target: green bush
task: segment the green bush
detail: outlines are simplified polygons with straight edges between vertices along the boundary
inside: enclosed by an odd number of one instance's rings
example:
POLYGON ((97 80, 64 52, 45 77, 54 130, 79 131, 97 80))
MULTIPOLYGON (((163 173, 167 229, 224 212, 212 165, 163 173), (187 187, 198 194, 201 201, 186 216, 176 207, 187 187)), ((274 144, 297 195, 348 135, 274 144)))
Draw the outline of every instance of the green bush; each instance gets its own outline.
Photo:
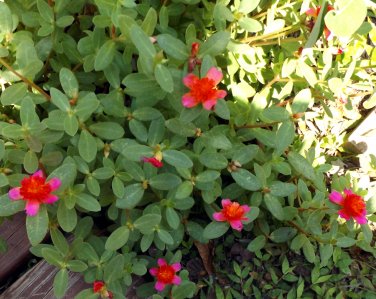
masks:
POLYGON ((376 204, 375 187, 359 184, 351 171, 336 173, 333 162, 346 138, 346 130, 361 117, 353 97, 361 92, 364 109, 376 106, 373 94, 376 30, 370 19, 375 16, 375 7, 372 1, 352 0, 333 1, 330 7, 326 1, 210 0, 6 0, 0 3, 0 53, 1 113, 0 130, 1 183, 0 216, 7 217, 27 208, 26 226, 33 253, 60 269, 54 280, 55 297, 62 297, 66 291, 69 271, 80 272, 94 287, 80 293, 76 298, 123 298, 136 276, 144 276, 144 282, 137 290, 139 297, 166 298, 190 298, 215 293, 217 298, 312 298, 375 297, 375 279, 366 260, 358 261, 350 252, 355 248, 375 257, 371 224, 375 219, 376 204), (204 259, 204 265, 213 267, 207 279, 192 279, 186 267, 189 261, 208 249, 214 243, 214 264, 204 259), (241 262, 226 260, 233 242, 239 242, 253 259, 241 262), (53 244, 39 244, 49 231, 53 244), (342 129, 334 130, 339 121, 344 122, 342 129), (67 235, 75 236, 68 244, 67 235), (229 288, 223 277, 230 278, 229 288))

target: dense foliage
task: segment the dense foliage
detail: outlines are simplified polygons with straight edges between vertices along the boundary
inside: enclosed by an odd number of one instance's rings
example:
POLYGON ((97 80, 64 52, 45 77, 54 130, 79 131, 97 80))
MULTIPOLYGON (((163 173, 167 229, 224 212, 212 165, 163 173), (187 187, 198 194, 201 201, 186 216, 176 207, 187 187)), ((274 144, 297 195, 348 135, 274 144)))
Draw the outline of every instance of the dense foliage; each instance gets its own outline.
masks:
POLYGON ((1 219, 26 209, 26 224, 33 254, 60 268, 54 283, 55 296, 62 297, 67 287, 69 271, 80 272, 93 287, 80 293, 77 298, 124 298, 138 276, 137 296, 141 298, 185 298, 214 296, 218 298, 344 298, 375 298, 375 254, 372 224, 376 219, 376 188, 366 175, 375 171, 375 158, 364 167, 362 177, 349 166, 344 145, 348 131, 367 110, 375 106, 374 83, 376 28, 373 22, 376 8, 372 1, 360 0, 323 1, 280 0, 0 0, 0 80, 1 88, 0 155, 1 219), (52 244, 40 244, 48 232, 52 244))

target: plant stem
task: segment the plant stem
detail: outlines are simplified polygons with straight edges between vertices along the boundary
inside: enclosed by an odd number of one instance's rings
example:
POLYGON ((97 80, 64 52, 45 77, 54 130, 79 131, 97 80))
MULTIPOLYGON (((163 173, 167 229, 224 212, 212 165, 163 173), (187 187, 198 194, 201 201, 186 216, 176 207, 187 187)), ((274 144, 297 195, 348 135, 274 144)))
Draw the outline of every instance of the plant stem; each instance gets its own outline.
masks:
POLYGON ((46 93, 43 89, 30 80, 19 73, 11 66, 4 60, 1 57, 0 59, 0 63, 6 67, 7 69, 18 77, 24 82, 28 85, 36 90, 42 95, 45 97, 47 101, 50 101, 51 99, 50 95, 46 93))

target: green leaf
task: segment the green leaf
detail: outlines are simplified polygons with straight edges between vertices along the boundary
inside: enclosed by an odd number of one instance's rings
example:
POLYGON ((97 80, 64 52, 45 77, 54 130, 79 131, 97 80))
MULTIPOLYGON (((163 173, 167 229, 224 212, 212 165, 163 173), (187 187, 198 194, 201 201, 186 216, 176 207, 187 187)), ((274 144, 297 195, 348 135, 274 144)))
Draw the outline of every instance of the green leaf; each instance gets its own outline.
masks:
POLYGON ((255 191, 259 190, 262 187, 260 182, 258 178, 247 170, 245 169, 238 169, 237 171, 233 172, 231 172, 231 175, 237 184, 246 190, 255 191))
POLYGON ((109 66, 112 62, 115 56, 116 50, 116 44, 114 40, 108 40, 101 46, 96 55, 94 65, 94 69, 97 71, 103 70, 109 66))
POLYGON ((43 0, 37 0, 37 6, 40 16, 47 22, 51 24, 54 22, 54 14, 52 8, 43 0))
POLYGON ((355 245, 356 242, 357 241, 352 238, 348 237, 341 237, 337 239, 337 243, 335 244, 339 247, 344 248, 350 247, 354 245, 355 245))
POLYGON ((25 202, 21 200, 11 200, 8 195, 9 194, 4 194, 0 196, 0 207, 1 205, 0 213, 0 217, 7 217, 15 214, 18 212, 22 211, 25 207, 25 202))
POLYGON ((23 163, 25 170, 29 173, 33 173, 38 169, 39 163, 38 158, 34 152, 33 151, 29 151, 25 154, 24 159, 24 163, 23 163))
POLYGON ((79 125, 78 121, 75 115, 67 114, 64 119, 64 129, 67 134, 71 136, 73 136, 77 133, 79 125))
POLYGON ((59 201, 58 209, 57 214, 58 223, 59 223, 61 228, 66 232, 71 232, 76 227, 77 223, 77 214, 75 209, 67 209, 63 201, 59 201))
POLYGON ((67 96, 57 89, 52 87, 50 90, 51 98, 51 102, 61 110, 65 112, 69 111, 71 110, 69 101, 67 96))
POLYGON ((290 183, 285 183, 278 181, 274 182, 273 182, 269 185, 270 193, 270 194, 274 196, 285 197, 290 195, 296 192, 297 191, 297 187, 294 184, 290 183))
POLYGON ((154 72, 156 80, 162 89, 166 91, 167 92, 172 93, 174 88, 174 84, 172 76, 168 68, 161 64, 157 64, 154 70, 154 72))
POLYGON ((259 116, 261 117, 267 122, 282 122, 290 119, 290 115, 288 111, 284 108, 277 106, 272 106, 262 111, 262 114, 259 116))
POLYGON ((261 235, 257 237, 248 244, 247 249, 248 250, 252 252, 256 252, 260 250, 264 247, 266 243, 266 239, 264 235, 261 235))
POLYGON ((324 27, 324 15, 327 11, 327 5, 328 5, 326 0, 322 0, 321 3, 321 7, 320 12, 318 16, 315 21, 315 24, 304 47, 305 48, 311 48, 314 46, 321 35, 324 27))
POLYGON ((55 297, 60 298, 62 298, 66 292, 68 288, 68 273, 67 269, 60 269, 56 275, 55 275, 53 284, 54 292, 55 297))
POLYGON ((76 105, 75 111, 78 118, 82 121, 83 121, 87 120, 98 107, 99 106, 99 102, 95 94, 91 92, 90 92, 85 95, 81 97, 79 97, 77 107, 76 105))
POLYGON ((140 55, 144 55, 146 57, 153 59, 156 54, 156 50, 149 37, 139 26, 135 25, 133 25, 130 30, 131 39, 139 52, 140 55))
POLYGON ((143 19, 142 26, 141 24, 141 29, 148 35, 153 35, 157 22, 158 16, 156 10, 152 7, 150 7, 146 15, 143 19))
POLYGON ((113 122, 97 122, 89 126, 90 131, 92 132, 99 137, 108 140, 113 140, 121 138, 124 134, 125 133, 123 127, 117 123, 113 122))
POLYGON ((312 166, 304 157, 297 153, 290 151, 288 155, 288 161, 297 172, 304 177, 312 181, 316 181, 316 175, 315 171, 312 166))
POLYGON ((292 105, 292 111, 294 114, 299 113, 304 113, 311 104, 313 104, 314 99, 312 97, 311 90, 307 88, 308 89, 304 89, 298 92, 294 98, 292 105))
POLYGON ((59 77, 62 87, 64 91, 69 97, 74 98, 78 97, 78 91, 79 89, 78 82, 75 76, 72 71, 66 68, 62 68, 59 73, 59 77))
POLYGON ((182 199, 187 197, 192 193, 193 189, 193 185, 191 181, 184 181, 177 189, 175 195, 177 199, 182 199))
POLYGON ((291 145, 295 138, 295 127, 294 122, 290 121, 284 121, 280 126, 277 131, 276 136, 276 140, 275 144, 276 150, 275 148, 275 153, 278 157, 280 155, 291 145))
POLYGON ((221 169, 225 169, 228 165, 228 161, 224 155, 214 152, 215 153, 209 152, 205 153, 202 153, 199 157, 199 161, 205 166, 209 168, 220 170, 221 169))
MULTIPOLYGON (((27 88, 26 84, 22 83, 17 83, 8 87, 4 90, 2 92, 0 98, 2 104, 5 105, 19 105, 22 101, 22 99, 26 96, 27 92, 27 88)), ((4 7, 5 3, 1 2, 0 3, 0 22, 1 24, 1 8, 4 7)), ((2 29, 0 24, 0 30, 2 29)))
POLYGON ((134 227, 139 230, 143 234, 151 234, 159 223, 160 223, 162 218, 161 215, 157 214, 146 214, 137 219, 134 223, 134 227))
POLYGON ((104 268, 104 274, 103 278, 106 283, 111 283, 119 279, 119 278, 123 277, 124 267, 124 256, 119 254, 111 259, 106 265, 104 268))
POLYGON ((197 288, 195 283, 188 281, 183 281, 180 285, 176 286, 173 287, 171 297, 175 299, 179 299, 192 298, 195 293, 197 288))
POLYGON ((125 245, 128 240, 130 232, 128 228, 124 226, 121 226, 111 233, 106 242, 105 245, 106 250, 115 251, 119 249, 125 245))
POLYGON ((212 221, 212 222, 208 224, 205 228, 203 232, 203 237, 207 239, 213 239, 218 238, 225 234, 228 230, 230 226, 229 225, 227 222, 220 222, 212 221))
POLYGON ((44 205, 40 205, 38 213, 34 216, 27 216, 26 219, 26 226, 27 234, 31 244, 35 246, 41 242, 44 238, 46 235, 48 231, 48 224, 49 222, 47 210, 45 206, 44 205))
POLYGON ((238 10, 239 12, 244 14, 248 14, 254 10, 256 9, 259 4, 261 0, 251 0, 253 1, 245 0, 241 0, 240 5, 238 10))
POLYGON ((71 260, 67 262, 67 267, 70 271, 74 272, 78 272, 80 273, 85 271, 88 267, 85 263, 79 260, 71 260))
POLYGON ((176 167, 181 168, 190 168, 193 166, 193 162, 191 160, 187 155, 180 151, 174 150, 167 150, 163 151, 163 160, 167 162, 169 164, 176 167))
POLYGON ((314 211, 309 215, 307 222, 307 226, 313 234, 320 235, 322 234, 322 227, 321 222, 325 215, 326 214, 322 211, 318 210, 314 211))
POLYGON ((174 243, 174 239, 172 237, 167 231, 160 229, 157 234, 158 236, 161 240, 162 241, 166 244, 169 245, 173 245, 174 243))
POLYGON ((303 245, 303 251, 304 255, 308 262, 313 263, 314 263, 316 258, 315 253, 315 249, 311 242, 308 239, 303 245))
POLYGON ((81 193, 76 195, 76 204, 77 204, 81 207, 87 210, 87 211, 98 212, 101 210, 101 207, 97 199, 89 195, 84 193, 81 193))
POLYGON ((342 37, 349 37, 357 31, 362 24, 367 15, 367 6, 365 0, 343 0, 338 2, 339 9, 330 11, 325 15, 325 23, 328 28, 335 36, 342 37))
POLYGON ((185 61, 189 56, 189 51, 187 50, 187 46, 180 40, 174 37, 169 34, 162 34, 157 36, 157 40, 158 44, 164 51, 166 53, 170 56, 176 59, 181 61, 185 61))
POLYGON ((212 182, 217 179, 220 176, 220 172, 212 170, 207 170, 200 173, 196 176, 196 181, 201 183, 212 182))
POLYGON ((303 234, 298 234, 292 241, 290 245, 291 250, 296 251, 296 252, 302 248, 305 243, 309 241, 307 237, 303 234))
POLYGON ((230 111, 225 100, 223 99, 219 99, 216 104, 214 110, 217 115, 223 119, 229 120, 230 118, 230 111))
POLYGON ((51 238, 55 247, 61 252, 61 254, 65 255, 67 254, 69 250, 69 246, 67 241, 64 236, 58 228, 51 228, 50 231, 51 238))
POLYGON ((86 130, 83 130, 80 135, 80 136, 78 144, 78 150, 80 155, 86 162, 90 162, 94 160, 96 157, 97 151, 97 147, 95 138, 86 130))
POLYGON ((196 131, 196 126, 190 122, 185 122, 177 118, 172 118, 174 119, 170 119, 165 122, 166 127, 172 132, 178 135, 186 137, 191 137, 195 135, 196 131))
POLYGON ((124 188, 124 197, 122 198, 118 198, 116 202, 116 206, 119 208, 124 209, 130 209, 135 207, 141 200, 145 191, 140 183, 136 183, 136 184, 129 185, 124 188))
POLYGON ((281 204, 279 200, 275 197, 270 194, 265 194, 264 199, 265 204, 267 208, 271 213, 274 217, 281 221, 284 220, 284 212, 281 204))
POLYGON ((148 121, 156 119, 162 117, 162 115, 159 110, 156 109, 151 107, 141 107, 132 112, 132 117, 138 120, 143 121, 148 121))
POLYGON ((144 124, 141 122, 135 119, 131 119, 129 122, 129 128, 132 134, 139 140, 146 143, 148 138, 148 132, 144 124))
POLYGON ((61 181, 61 185, 59 189, 59 190, 63 190, 70 186, 74 181, 76 177, 77 173, 76 163, 64 163, 64 164, 57 168, 48 176, 47 181, 55 177, 59 178, 61 181))
POLYGON ((224 52, 230 40, 230 33, 226 31, 221 31, 214 34, 207 39, 200 47, 198 56, 201 58, 207 55, 215 56, 220 54, 224 52))
POLYGON ((121 152, 121 153, 126 159, 131 161, 138 162, 144 157, 149 157, 153 155, 153 151, 150 147, 143 145, 136 144, 132 144, 132 145, 125 146, 121 152))
POLYGON ((180 218, 178 214, 173 208, 169 207, 167 207, 166 210, 166 216, 167 222, 171 228, 176 229, 179 227, 180 222, 180 218))
POLYGON ((48 247, 44 247, 46 248, 42 248, 41 253, 42 257, 50 264, 60 268, 64 262, 64 259, 62 255, 54 248, 48 247))
POLYGON ((283 243, 286 242, 291 239, 296 235, 297 231, 295 228, 287 227, 280 227, 271 233, 270 238, 273 242, 279 243, 283 243))
POLYGON ((102 180, 111 178, 115 173, 114 169, 110 167, 100 167, 102 168, 97 168, 97 169, 93 171, 92 175, 97 179, 102 180))
POLYGON ((6 3, 2 2, 0 2, 0 32, 5 34, 10 33, 13 31, 13 20, 11 11, 6 3))
POLYGON ((161 190, 170 190, 176 187, 181 184, 182 181, 181 181, 180 177, 170 173, 162 173, 150 178, 149 182, 150 186, 156 189, 161 190))
POLYGON ((263 24, 258 21, 254 19, 246 17, 242 17, 238 22, 239 26, 243 29, 249 32, 251 32, 253 33, 261 31, 263 29, 262 25, 263 24))
POLYGON ((73 16, 69 15, 64 16, 60 17, 56 20, 56 26, 61 27, 59 28, 64 28, 70 26, 74 21, 75 20, 73 16))

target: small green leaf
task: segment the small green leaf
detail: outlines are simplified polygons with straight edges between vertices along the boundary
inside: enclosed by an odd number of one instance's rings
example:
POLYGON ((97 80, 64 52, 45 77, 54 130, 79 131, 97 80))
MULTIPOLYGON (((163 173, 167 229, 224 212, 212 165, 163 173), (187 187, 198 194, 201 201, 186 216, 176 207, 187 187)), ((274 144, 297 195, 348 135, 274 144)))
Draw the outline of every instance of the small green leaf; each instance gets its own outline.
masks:
POLYGON ((176 187, 181 184, 181 180, 180 177, 170 173, 162 173, 150 178, 149 182, 150 186, 156 189, 161 190, 170 190, 176 187))
POLYGON ((129 185, 124 188, 124 197, 120 198, 117 199, 116 204, 117 207, 123 209, 130 209, 135 207, 141 200, 143 196, 145 191, 140 183, 136 183, 136 184, 129 185))
POLYGON ((180 40, 174 37, 169 34, 162 34, 157 36, 157 41, 159 46, 170 56, 176 59, 181 61, 185 61, 189 57, 189 53, 187 49, 187 46, 180 40))
POLYGON ((2 2, 0 2, 0 32, 5 34, 10 33, 12 32, 13 28, 13 20, 11 11, 6 3, 2 2))
POLYGON ((51 24, 54 22, 54 14, 52 8, 43 0, 37 0, 37 7, 41 17, 47 22, 51 24))
POLYGON ((297 231, 295 228, 287 227, 280 227, 271 233, 270 238, 273 242, 279 243, 283 243, 286 242, 291 239, 296 235, 297 231))
POLYGON ((116 251, 117 250, 124 246, 128 240, 130 232, 128 228, 124 226, 121 226, 111 233, 111 234, 108 238, 105 245, 106 250, 116 251))
POLYGON ((161 240, 162 241, 166 244, 169 245, 173 245, 174 243, 174 239, 172 237, 167 231, 160 229, 157 234, 158 236, 161 240))
POLYGON ((66 292, 68 288, 68 273, 67 269, 63 269, 65 268, 61 269, 60 268, 59 272, 55 275, 53 284, 54 292, 55 297, 60 298, 62 298, 66 292))
POLYGON ((189 168, 193 166, 193 162, 191 160, 187 155, 180 151, 174 150, 167 150, 163 151, 163 160, 165 161, 169 164, 176 167, 181 168, 189 168))
POLYGON ((249 32, 251 32, 253 33, 261 31, 263 27, 262 28, 262 23, 254 19, 246 17, 242 17, 238 22, 239 26, 243 29, 249 32))
POLYGON ((240 5, 238 10, 239 12, 244 14, 248 14, 256 9, 259 4, 261 0, 251 0, 253 1, 245 0, 241 0, 240 5))
POLYGON ((146 214, 137 219, 134 223, 134 227, 139 230, 140 230, 142 234, 149 234, 153 232, 156 227, 161 221, 162 218, 161 215, 155 214, 146 214))
POLYGON ((112 62, 115 56, 116 50, 116 45, 114 40, 108 40, 101 46, 96 55, 94 65, 94 69, 97 71, 103 70, 109 66, 112 62))
POLYGON ((0 198, 0 207, 1 205, 0 213, 0 217, 7 217, 15 214, 18 212, 22 211, 25 207, 25 202, 21 200, 11 200, 8 195, 9 194, 3 194, 0 198))
POLYGON ((49 222, 47 210, 45 206, 44 205, 40 205, 38 213, 34 216, 27 216, 26 219, 26 226, 27 234, 31 244, 34 246, 40 243, 44 238, 48 231, 48 224, 49 222))
POLYGON ((135 25, 133 25, 130 30, 130 34, 133 42, 140 54, 140 55, 144 55, 146 57, 153 59, 156 54, 156 50, 149 37, 139 26, 135 25))
POLYGON ((167 222, 171 228, 176 229, 179 227, 180 222, 180 218, 178 214, 173 208, 169 207, 167 207, 166 210, 166 216, 167 222))
POLYGON ((257 237, 248 244, 247 249, 248 250, 252 252, 255 252, 260 250, 265 246, 266 240, 266 239, 264 235, 261 235, 257 237))
POLYGON ((167 92, 172 93, 174 88, 174 84, 173 79, 170 72, 168 68, 161 64, 157 64, 154 71, 155 76, 156 80, 162 89, 166 91, 167 92))
POLYGON ((218 238, 225 234, 228 230, 230 226, 229 225, 227 222, 219 222, 213 221, 207 225, 204 230, 203 233, 204 238, 209 239, 213 239, 218 238))
POLYGON ((268 209, 272 214, 275 217, 279 220, 281 221, 284 220, 284 212, 281 204, 279 200, 275 197, 270 194, 265 194, 264 199, 264 201, 268 209))
POLYGON ((76 204, 83 208, 84 209, 88 210, 86 211, 99 212, 101 209, 101 207, 97 199, 89 195, 84 193, 79 193, 81 194, 76 195, 76 204))
POLYGON ((230 33, 226 31, 219 31, 208 38, 200 47, 198 56, 201 58, 207 55, 215 56, 220 54, 224 52, 230 40, 230 33))
POLYGON ((62 87, 64 91, 69 97, 74 98, 78 96, 78 82, 75 76, 72 71, 66 68, 62 68, 59 73, 59 77, 62 87))
MULTIPOLYGON (((24 97, 26 96, 27 92, 27 86, 23 83, 17 83, 8 87, 4 90, 2 92, 0 98, 2 104, 5 105, 19 105, 24 97)), ((0 3, 0 22, 1 24, 1 8, 4 7, 5 3, 1 2, 0 3)), ((2 29, 0 24, 0 30, 2 29)))
POLYGON ((80 155, 86 162, 90 162, 94 160, 96 156, 97 152, 97 147, 95 138, 86 130, 83 130, 80 135, 79 141, 78 144, 78 150, 80 155))
POLYGON ((67 96, 57 89, 52 87, 50 90, 51 98, 51 102, 59 108, 60 110, 65 112, 70 111, 70 104, 67 96))
POLYGON ((247 170, 245 169, 239 169, 236 171, 231 173, 231 175, 237 184, 246 190, 255 191, 259 190, 261 188, 261 184, 258 178, 247 170))
POLYGON ((92 132, 99 137, 108 140, 113 140, 121 138, 124 134, 124 130, 122 126, 117 123, 113 122, 97 122, 89 126, 90 131, 92 132))
POLYGON ((348 237, 341 237, 337 239, 337 243, 336 244, 338 247, 345 248, 353 246, 356 242, 357 241, 352 238, 348 237))

